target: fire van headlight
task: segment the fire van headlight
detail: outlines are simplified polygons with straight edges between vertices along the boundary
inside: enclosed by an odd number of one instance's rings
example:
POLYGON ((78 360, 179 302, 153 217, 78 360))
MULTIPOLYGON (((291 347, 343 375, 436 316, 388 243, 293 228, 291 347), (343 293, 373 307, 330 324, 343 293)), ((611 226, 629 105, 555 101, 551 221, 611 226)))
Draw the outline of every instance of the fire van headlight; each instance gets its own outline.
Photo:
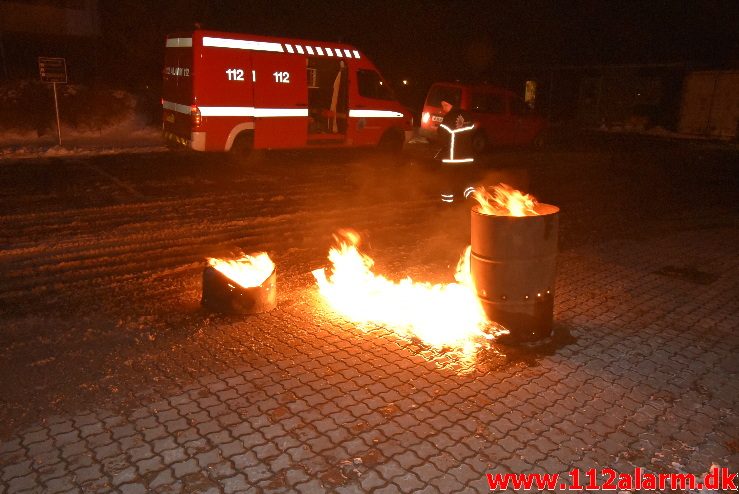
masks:
POLYGON ((423 112, 422 115, 422 124, 426 124, 430 119, 430 113, 428 112, 423 112))
POLYGON ((199 127, 202 123, 202 117, 201 113, 199 109, 196 105, 192 105, 191 108, 191 116, 192 126, 195 127, 199 127))

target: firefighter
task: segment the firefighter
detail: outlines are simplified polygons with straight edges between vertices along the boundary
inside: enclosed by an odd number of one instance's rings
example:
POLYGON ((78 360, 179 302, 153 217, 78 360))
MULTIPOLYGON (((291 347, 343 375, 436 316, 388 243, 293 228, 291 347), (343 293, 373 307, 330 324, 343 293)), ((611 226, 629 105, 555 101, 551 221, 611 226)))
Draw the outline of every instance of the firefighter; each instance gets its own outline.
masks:
POLYGON ((456 201, 460 202, 466 199, 472 189, 472 177, 474 162, 472 147, 472 135, 475 125, 468 113, 454 106, 447 101, 442 101, 441 106, 444 117, 437 131, 439 139, 443 146, 436 156, 440 160, 443 182, 441 190, 441 201, 450 204, 456 201))

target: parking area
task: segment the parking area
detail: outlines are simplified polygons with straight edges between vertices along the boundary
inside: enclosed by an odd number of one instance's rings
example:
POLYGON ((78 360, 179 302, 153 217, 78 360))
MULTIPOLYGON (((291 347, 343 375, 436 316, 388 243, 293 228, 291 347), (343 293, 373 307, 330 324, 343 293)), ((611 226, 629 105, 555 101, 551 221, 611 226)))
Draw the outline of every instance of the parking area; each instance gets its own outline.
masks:
MULTIPOLYGON (((365 154, 274 154, 249 169, 224 163, 222 156, 167 154, 58 159, 0 164, 3 233, 0 254, 0 361, 1 378, 0 492, 488 492, 487 473, 561 473, 594 469, 705 474, 713 464, 739 469, 738 372, 739 272, 736 151, 682 143, 633 141, 599 136, 538 151, 504 150, 487 154, 473 178, 484 183, 509 182, 562 209, 553 339, 532 347, 512 347, 493 342, 470 362, 401 337, 385 326, 359 327, 336 314, 320 299, 309 271, 325 264, 333 230, 353 226, 365 235, 379 272, 437 282, 451 280, 451 268, 469 239, 468 205, 443 208, 436 193, 439 178, 425 148, 413 148, 399 160, 365 154), (250 317, 213 314, 198 305, 204 258, 236 251, 268 250, 278 265, 278 307, 273 312, 250 317)), ((564 474, 558 489, 572 484, 564 474)))

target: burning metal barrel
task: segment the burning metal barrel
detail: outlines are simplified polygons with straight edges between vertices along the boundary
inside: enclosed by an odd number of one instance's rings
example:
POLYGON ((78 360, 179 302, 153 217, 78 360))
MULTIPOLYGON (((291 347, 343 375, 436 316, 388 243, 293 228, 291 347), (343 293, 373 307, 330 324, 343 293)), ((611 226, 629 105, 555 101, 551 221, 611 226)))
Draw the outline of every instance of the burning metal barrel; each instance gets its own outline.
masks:
POLYGON ((276 307, 276 269, 274 264, 265 252, 251 256, 245 256, 236 260, 209 259, 209 266, 203 271, 203 284, 201 304, 215 311, 236 314, 254 314, 270 311, 276 307))
POLYGON ((500 324, 510 331, 511 338, 518 342, 531 342, 550 336, 552 332, 554 291, 558 237, 558 207, 534 202, 529 215, 492 214, 482 205, 473 207, 471 213, 471 272, 477 294, 489 319, 500 324))

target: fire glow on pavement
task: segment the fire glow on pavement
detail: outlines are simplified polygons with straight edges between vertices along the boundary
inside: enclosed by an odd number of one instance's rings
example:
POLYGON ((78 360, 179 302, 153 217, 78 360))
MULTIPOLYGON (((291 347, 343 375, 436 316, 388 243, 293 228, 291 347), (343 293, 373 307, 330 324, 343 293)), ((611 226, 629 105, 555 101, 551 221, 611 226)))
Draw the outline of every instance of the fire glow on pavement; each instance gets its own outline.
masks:
MULTIPOLYGON (((332 309, 363 328, 373 325, 387 328, 402 337, 415 338, 436 350, 452 350, 464 360, 473 360, 478 350, 498 335, 506 333, 504 329, 487 318, 476 292, 470 269, 470 246, 466 248, 457 265, 453 283, 435 284, 414 280, 408 277, 396 282, 373 271, 374 260, 360 250, 361 236, 353 230, 343 230, 334 235, 337 244, 329 250, 330 268, 317 269, 312 272, 317 282, 319 293, 332 309)), ((487 214, 515 216, 536 215, 536 199, 501 183, 493 189, 493 195, 485 187, 478 187, 473 194, 487 214)))
POLYGON ((328 270, 318 269, 313 271, 320 293, 333 309, 356 323, 384 326, 404 337, 417 338, 427 345, 437 349, 454 349, 466 356, 473 356, 483 342, 493 338, 490 329, 490 323, 486 318, 475 292, 470 275, 469 262, 470 248, 466 249, 457 266, 454 283, 436 284, 415 281, 409 277, 396 282, 373 272, 374 260, 359 250, 360 238, 356 232, 346 229, 335 236, 338 245, 329 250, 331 266, 328 270))

